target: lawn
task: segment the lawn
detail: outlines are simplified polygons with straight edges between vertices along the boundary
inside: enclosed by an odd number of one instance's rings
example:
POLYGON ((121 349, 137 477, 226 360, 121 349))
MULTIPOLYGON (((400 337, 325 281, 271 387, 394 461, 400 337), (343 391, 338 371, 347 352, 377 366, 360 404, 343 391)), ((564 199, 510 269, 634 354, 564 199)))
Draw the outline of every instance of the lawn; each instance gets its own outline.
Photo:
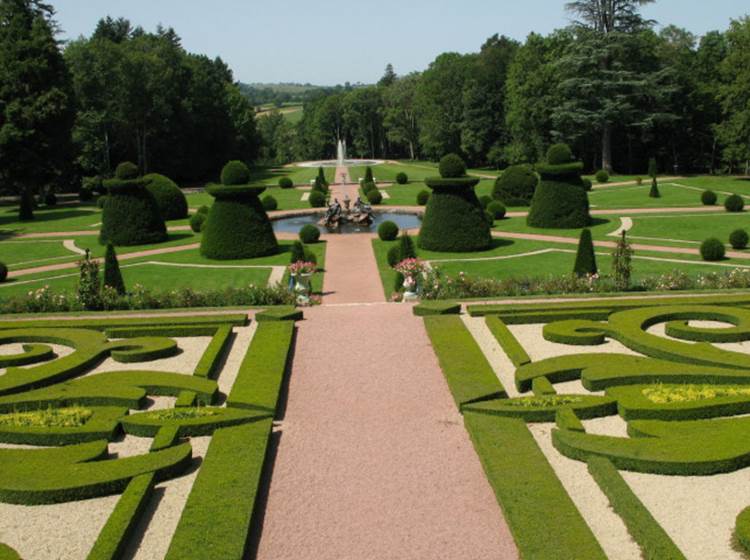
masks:
MULTIPOLYGON (((387 192, 390 198, 383 200, 382 204, 385 206, 417 206, 417 195, 424 190, 431 192, 429 188, 422 182, 412 182, 407 185, 399 185, 395 184, 389 187, 382 189, 383 192, 387 192)), ((476 192, 478 196, 490 196, 494 185, 493 180, 483 180, 476 186, 476 192)), ((360 196, 364 196, 361 191, 360 196)))
POLYGON ((750 214, 744 212, 739 214, 733 213, 722 213, 713 215, 651 215, 637 216, 633 218, 634 226, 630 233, 632 239, 643 237, 653 238, 657 241, 661 239, 691 241, 695 243, 699 243, 710 237, 717 237, 728 244, 729 235, 736 229, 750 229, 750 214))
POLYGON ((35 220, 24 222, 18 221, 18 207, 14 205, 0 207, 0 235, 4 236, 25 233, 44 233, 60 231, 79 231, 95 229, 101 221, 101 211, 96 206, 89 203, 51 207, 41 206, 34 211, 35 220))
MULTIPOLYGON (((271 195, 277 200, 278 206, 278 210, 287 210, 309 208, 310 204, 306 201, 302 201, 302 196, 307 192, 299 189, 282 189, 278 187, 269 187, 261 194, 261 198, 271 195)), ((189 207, 195 209, 205 205, 210 207, 215 199, 205 192, 186 194, 189 207)))
MULTIPOLYGON (((596 188, 588 194, 592 209, 646 208, 675 207, 697 207, 702 206, 701 197, 701 191, 683 187, 670 183, 659 184, 660 198, 653 198, 649 197, 650 185, 645 183, 640 186, 631 186, 596 188)), ((718 204, 723 204, 725 196, 719 195, 718 204)))

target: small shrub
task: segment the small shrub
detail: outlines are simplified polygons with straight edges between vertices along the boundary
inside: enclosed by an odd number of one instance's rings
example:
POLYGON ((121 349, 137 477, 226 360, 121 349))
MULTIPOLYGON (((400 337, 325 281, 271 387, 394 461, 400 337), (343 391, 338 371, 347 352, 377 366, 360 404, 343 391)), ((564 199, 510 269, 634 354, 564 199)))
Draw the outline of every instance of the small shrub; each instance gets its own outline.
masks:
POLYGON ((636 183, 639 187, 640 186, 643 184, 643 178, 641 177, 637 177, 636 179, 636 183))
POLYGON ((430 192, 426 190, 423 190, 418 193, 417 198, 417 204, 421 206, 425 206, 428 202, 430 197, 430 192))
POLYGON ((91 260, 87 254, 83 259, 78 262, 79 272, 79 281, 77 291, 78 300, 85 310, 98 310, 101 306, 102 301, 99 277, 99 266, 98 262, 91 260))
POLYGON ((482 207, 482 208, 486 210, 488 206, 492 201, 492 197, 491 197, 487 195, 482 195, 484 196, 479 197, 479 201, 482 207))
POLYGON ((608 183, 610 179, 610 175, 607 171, 602 169, 597 172, 595 177, 597 182, 601 184, 608 183))
POLYGON ((136 179, 139 175, 139 171, 138 166, 131 162, 126 161, 121 163, 116 167, 115 176, 117 179, 124 180, 129 180, 136 179))
POLYGON ((289 189, 294 188, 294 184, 291 178, 287 177, 282 177, 281 179, 280 177, 278 184, 280 188, 285 189, 289 189))
POLYGON ((725 203, 725 207, 728 212, 734 212, 732 213, 741 212, 744 210, 744 200, 741 196, 737 194, 733 194, 726 199, 725 203))
POLYGON ((448 154, 441 159, 439 166, 439 171, 442 178, 456 178, 466 176, 466 169, 465 164, 461 157, 456 154, 448 154))
POLYGON ((318 190, 314 190, 310 193, 309 202, 312 208, 323 208, 326 204, 326 197, 323 193, 318 190))
POLYGON ((589 192, 593 190, 593 183, 590 179, 586 178, 582 178, 583 187, 586 192, 589 192))
POLYGON ((395 267, 401 261, 400 256, 400 248, 398 244, 396 244, 389 249, 387 255, 387 262, 391 268, 395 267))
POLYGON ((368 200, 372 205, 381 205, 383 198, 382 194, 377 188, 369 190, 365 193, 368 200))
POLYGON ((300 229, 299 236, 300 240, 305 244, 313 244, 318 242, 320 238, 321 233, 319 229, 314 225, 308 224, 300 229))
POLYGON ((718 198, 715 192, 711 190, 706 190, 701 194, 701 198, 702 204, 708 206, 712 206, 716 204, 718 198))
POLYGON ((56 206, 57 204, 57 197, 55 193, 50 191, 45 196, 45 200, 44 198, 45 205, 50 206, 56 206))
POLYGON ((742 229, 737 229, 731 233, 729 240, 732 247, 735 249, 739 250, 747 248, 750 238, 746 230, 742 229))
POLYGON ((262 201, 263 207, 266 211, 272 211, 277 210, 278 206, 277 200, 271 195, 266 195, 268 196, 263 197, 262 201))
POLYGON ((407 174, 403 172, 399 172, 396 176, 396 183, 400 185, 404 185, 408 183, 409 180, 407 174))
POLYGON ((378 235, 381 240, 386 241, 391 241, 395 240, 398 236, 399 232, 399 228, 395 222, 391 221, 385 221, 379 226, 378 231, 378 235))
POLYGON ((407 233, 403 233, 399 239, 399 252, 400 261, 417 258, 416 248, 412 239, 407 233))
POLYGON ((656 178, 652 178, 652 183, 651 188, 649 193, 649 197, 654 198, 660 198, 661 196, 658 186, 658 183, 656 178))
POLYGON ((499 201, 494 201, 487 205, 487 211, 493 216, 494 220, 498 220, 504 218, 506 214, 506 207, 499 201))
POLYGON ((248 184, 250 179, 250 172, 248 167, 244 162, 234 160, 227 163, 222 170, 221 175, 221 184, 228 186, 248 184))
POLYGON ((703 242, 700 248, 700 252, 703 260, 711 262, 724 259, 726 251, 723 243, 717 238, 709 238, 703 242))
POLYGON ((192 231, 196 233, 200 233, 203 229, 204 226, 207 219, 207 213, 203 213, 199 211, 190 218, 190 226, 192 231))
POLYGON ((8 270, 7 265, 3 264, 5 263, 0 262, 0 283, 4 282, 7 278, 8 274, 8 270))
POLYGON ((633 250, 627 240, 625 231, 623 231, 615 249, 612 254, 612 275, 616 288, 621 291, 626 290, 630 287, 632 272, 632 262, 633 250))

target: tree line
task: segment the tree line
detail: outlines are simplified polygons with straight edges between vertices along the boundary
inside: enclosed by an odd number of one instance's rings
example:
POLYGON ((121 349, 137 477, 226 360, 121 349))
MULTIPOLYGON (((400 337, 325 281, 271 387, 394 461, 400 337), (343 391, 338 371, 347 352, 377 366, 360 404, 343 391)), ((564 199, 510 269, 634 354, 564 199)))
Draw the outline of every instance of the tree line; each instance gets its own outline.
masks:
POLYGON ((496 34, 485 41, 477 54, 442 53, 422 72, 397 77, 390 64, 377 86, 320 91, 306 101, 303 120, 295 126, 277 116, 259 124, 264 158, 281 164, 292 160, 334 157, 338 139, 346 139, 351 155, 361 157, 437 159, 450 151, 461 154, 470 164, 502 168, 515 163, 540 161, 550 143, 568 142, 589 168, 643 174, 651 157, 657 158, 661 172, 748 172, 750 149, 750 18, 733 20, 728 30, 710 32, 701 37, 671 25, 656 31, 656 23, 641 16, 640 7, 654 0, 583 0, 565 4, 573 20, 570 26, 545 36, 532 32, 523 43, 496 34))

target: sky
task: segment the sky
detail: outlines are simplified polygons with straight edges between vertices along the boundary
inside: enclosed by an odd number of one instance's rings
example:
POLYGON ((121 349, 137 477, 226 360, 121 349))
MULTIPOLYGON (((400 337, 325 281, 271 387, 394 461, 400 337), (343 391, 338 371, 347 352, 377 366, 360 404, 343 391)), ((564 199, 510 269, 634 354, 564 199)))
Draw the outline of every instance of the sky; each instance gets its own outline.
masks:
MULTIPOLYGON (((487 38, 496 33, 521 40, 532 31, 545 34, 570 23, 562 0, 354 0, 268 0, 261 2, 254 0, 130 0, 50 0, 58 12, 56 18, 63 31, 61 39, 72 39, 92 33, 98 20, 107 15, 126 18, 148 30, 154 30, 158 24, 175 29, 187 51, 222 58, 234 71, 235 79, 248 83, 292 82, 333 85, 351 82, 373 83, 380 78, 387 63, 392 63, 398 75, 424 69, 442 52, 476 52, 487 38)), ((662 25, 674 24, 701 35, 710 30, 727 28, 731 20, 750 13, 747 0, 660 0, 643 8, 644 15, 662 25)))

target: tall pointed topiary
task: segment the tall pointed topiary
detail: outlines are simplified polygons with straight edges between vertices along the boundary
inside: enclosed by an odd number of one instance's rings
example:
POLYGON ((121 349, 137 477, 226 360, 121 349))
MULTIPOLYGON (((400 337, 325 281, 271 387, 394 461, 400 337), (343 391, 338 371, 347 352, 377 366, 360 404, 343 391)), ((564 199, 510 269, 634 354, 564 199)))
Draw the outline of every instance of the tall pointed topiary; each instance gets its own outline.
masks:
POLYGON ((660 198, 661 196, 658 186, 658 183, 656 177, 652 177, 652 183, 649 194, 649 197, 654 198, 660 198))
POLYGON ((574 273, 580 277, 598 274, 591 231, 587 228, 582 230, 578 246, 577 254, 574 267, 574 273))
POLYGON ((249 185, 250 171, 244 163, 235 160, 226 165, 221 174, 222 184, 209 186, 206 190, 215 200, 204 226, 201 247, 201 254, 209 259, 224 260, 255 258, 278 253, 279 247, 270 221, 259 198, 265 190, 264 186, 249 185))
POLYGON ((116 246, 130 246, 164 242, 167 238, 167 230, 155 198, 146 188, 148 181, 139 177, 138 167, 128 161, 118 165, 114 178, 104 183, 109 193, 103 205, 102 224, 100 235, 100 243, 111 243, 116 246))
POLYGON ((108 243, 106 249, 104 265, 104 285, 114 289, 120 295, 124 295, 126 292, 124 281, 122 276, 114 247, 111 243, 108 243))
POLYGON ((591 222, 588 198, 581 175, 583 164, 574 160, 570 147, 564 144, 557 144, 550 148, 547 155, 547 163, 538 165, 537 170, 542 178, 535 191, 526 223, 531 227, 544 228, 576 229, 589 226, 591 222))
POLYGON ((441 177, 426 178, 425 182, 433 192, 428 201, 419 238, 419 247, 426 250, 446 252, 468 252, 485 250, 491 246, 491 228, 484 211, 476 195, 474 188, 480 179, 467 176, 464 161, 456 154, 449 154, 442 159, 439 166, 441 177))

